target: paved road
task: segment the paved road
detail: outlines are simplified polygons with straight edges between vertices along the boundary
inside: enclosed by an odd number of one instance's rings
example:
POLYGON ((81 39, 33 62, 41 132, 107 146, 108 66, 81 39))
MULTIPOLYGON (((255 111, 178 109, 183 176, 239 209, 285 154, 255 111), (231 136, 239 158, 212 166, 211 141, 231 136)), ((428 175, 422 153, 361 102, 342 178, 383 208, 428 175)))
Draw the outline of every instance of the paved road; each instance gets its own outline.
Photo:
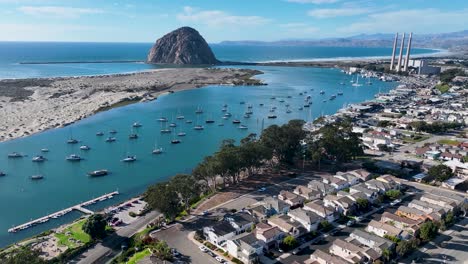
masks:
POLYGON ((120 229, 100 243, 89 249, 70 262, 71 263, 83 264, 98 263, 105 263, 111 259, 120 252, 120 247, 122 242, 133 235, 139 230, 145 227, 149 223, 155 219, 160 214, 156 211, 152 211, 144 216, 138 219, 134 222, 120 229))
POLYGON ((399 263, 423 263, 427 264, 438 263, 468 263, 468 218, 464 218, 450 229, 443 232, 431 242, 419 249, 401 262, 399 263))
POLYGON ((196 264, 212 264, 219 263, 212 257, 207 254, 200 251, 198 247, 194 243, 188 239, 188 235, 190 232, 190 230, 184 228, 183 224, 176 224, 176 225, 164 230, 152 233, 151 236, 162 240, 166 241, 169 246, 175 248, 184 256, 182 259, 188 262, 196 264))

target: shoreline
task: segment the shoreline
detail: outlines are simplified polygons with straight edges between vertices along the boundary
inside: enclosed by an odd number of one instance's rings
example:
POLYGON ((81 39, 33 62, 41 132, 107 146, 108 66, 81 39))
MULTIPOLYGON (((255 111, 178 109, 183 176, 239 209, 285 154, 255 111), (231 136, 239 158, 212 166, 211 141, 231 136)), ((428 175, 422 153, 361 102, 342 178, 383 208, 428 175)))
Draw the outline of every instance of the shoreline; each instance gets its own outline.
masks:
POLYGON ((0 130, 0 143, 55 128, 66 126, 102 111, 106 111, 119 104, 152 101, 162 94, 203 87, 209 85, 265 85, 259 80, 253 77, 263 73, 261 71, 246 69, 194 68, 169 68, 134 73, 93 76, 20 79, 10 79, 0 80, 0 116, 6 117, 0 130))

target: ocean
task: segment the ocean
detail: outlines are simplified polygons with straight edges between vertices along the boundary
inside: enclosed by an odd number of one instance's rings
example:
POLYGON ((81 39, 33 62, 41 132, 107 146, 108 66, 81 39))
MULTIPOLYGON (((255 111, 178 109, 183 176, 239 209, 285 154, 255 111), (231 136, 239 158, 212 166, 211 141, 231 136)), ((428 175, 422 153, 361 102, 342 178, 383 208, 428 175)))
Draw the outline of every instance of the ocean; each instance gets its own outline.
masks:
MULTIPOLYGON (((196 164, 216 150, 223 139, 231 138, 238 141, 250 133, 259 133, 261 128, 274 124, 283 124, 292 119, 311 120, 321 115, 332 114, 345 105, 372 99, 375 93, 388 91, 396 86, 396 82, 381 82, 374 78, 373 84, 356 87, 350 85, 350 77, 336 69, 296 67, 248 66, 265 72, 257 77, 265 81, 268 86, 210 86, 161 96, 155 101, 129 105, 102 112, 64 128, 50 130, 27 137, 0 143, 0 169, 8 174, 0 179, 0 247, 7 245, 78 218, 80 213, 73 213, 26 230, 12 234, 7 232, 8 228, 116 190, 122 193, 113 199, 88 207, 92 210, 99 209, 124 200, 143 192, 148 185, 164 180, 178 173, 189 173, 196 164), (176 134, 160 134, 161 125, 157 120, 161 115, 179 124, 174 132, 187 132, 180 145, 169 144, 176 134), (87 177, 86 172, 104 168, 110 170, 110 175, 98 178, 87 177), (40 154, 41 148, 47 148, 51 151, 44 154, 48 160, 42 163, 31 162, 32 156, 40 154), (135 131, 140 135, 137 140, 128 140, 134 122, 139 122, 143 125, 135 131), (118 130, 116 143, 105 143, 104 139, 112 129, 118 130), (226 103, 234 117, 228 120, 222 119, 221 107, 226 103), (80 162, 67 162, 64 157, 73 153, 81 155, 84 159, 80 162), (127 154, 137 155, 136 163, 127 164, 120 161, 127 154), (267 119, 268 111, 271 106, 277 106, 278 119, 267 119), (311 95, 313 102, 311 107, 300 110, 306 95, 311 95), (15 151, 28 155, 20 159, 8 159, 7 154, 15 151), (248 104, 254 106, 252 118, 242 118, 248 104), (161 155, 152 155, 151 151, 155 145, 162 146, 165 152, 161 155), (244 131, 230 121, 236 118, 249 128, 244 131), (44 180, 32 181, 28 178, 34 174, 44 174, 44 180), (71 145, 65 143, 71 135, 79 140, 79 144, 71 145), (196 123, 203 124, 206 128, 201 131, 192 130, 196 123), (78 148, 83 144, 89 145, 92 149, 84 152, 78 148), (345 93, 334 100, 328 100, 331 94, 345 93), (214 118, 216 124, 204 124, 206 118, 214 118), (199 105, 205 112, 200 115, 195 114, 195 110, 199 105), (185 120, 175 120, 178 113, 185 115, 185 120), (96 136, 97 131, 104 131, 105 137, 96 136), (290 105, 291 113, 286 113, 286 104, 290 105), (194 120, 191 125, 184 122, 188 119, 194 120), (325 90, 325 95, 320 95, 321 90, 325 90), (273 94, 277 100, 269 99, 273 94)), ((99 74, 146 70, 153 66, 140 63, 95 63, 40 64, 23 65, 18 62, 118 60, 143 60, 150 44, 26 43, 1 43, 0 48, 0 76, 14 78, 99 74), (27 51, 20 55, 19 50, 27 51), (9 46, 10 53, 4 48, 9 46)), ((287 49, 279 53, 258 54, 253 51, 259 47, 246 47, 242 52, 240 47, 219 47, 213 45, 216 54, 220 60, 286 60, 287 49)), ((371 54, 360 49, 347 53, 337 47, 336 57, 363 56, 384 56, 389 49, 377 49, 371 54)), ((316 51, 292 48, 290 58, 311 58, 316 51)), ((331 54, 333 48, 322 48, 331 54)))
MULTIPOLYGON (((148 52, 152 45, 151 43, 76 43, 46 42, 0 42, 0 79, 13 78, 25 78, 94 75, 141 71, 153 69, 159 67, 133 61, 144 61, 148 52), (42 64, 21 64, 23 63, 44 63, 42 64), (79 63, 59 63, 61 62, 81 62, 79 63), (98 61, 103 63, 88 63, 98 61), (116 63, 105 63, 111 61, 116 63)), ((331 47, 276 46, 247 46, 212 44, 211 46, 217 58, 222 61, 251 62, 294 61, 354 58, 361 57, 390 57, 392 48, 331 47)), ((431 54, 437 50, 412 48, 412 55, 431 54)))

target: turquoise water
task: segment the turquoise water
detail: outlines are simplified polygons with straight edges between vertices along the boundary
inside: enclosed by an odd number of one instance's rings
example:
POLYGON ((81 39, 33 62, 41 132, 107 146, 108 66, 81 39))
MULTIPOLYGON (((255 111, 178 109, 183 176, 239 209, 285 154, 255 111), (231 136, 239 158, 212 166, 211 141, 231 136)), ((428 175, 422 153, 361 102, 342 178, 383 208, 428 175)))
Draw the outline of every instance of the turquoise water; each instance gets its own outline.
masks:
POLYGON ((6 233, 10 227, 112 191, 119 190, 122 194, 110 201, 95 205, 93 209, 106 206, 142 192, 149 184, 161 181, 177 173, 188 172, 205 156, 215 151, 222 140, 228 138, 239 140, 252 132, 260 132, 262 121, 266 127, 272 124, 282 124, 293 118, 307 119, 324 114, 333 114, 346 103, 360 102, 372 98, 380 89, 383 93, 394 87, 398 83, 386 83, 374 80, 372 86, 351 87, 349 81, 350 77, 335 69, 275 67, 250 67, 266 72, 258 77, 270 84, 266 86, 212 86, 165 95, 152 102, 129 105, 98 114, 65 128, 56 129, 16 140, 0 143, 0 169, 9 174, 0 178, 0 246, 6 245, 63 223, 77 217, 76 213, 59 220, 52 220, 45 224, 14 234, 6 233), (185 131, 187 135, 178 146, 169 144, 174 135, 160 133, 161 125, 156 119, 164 116, 170 119, 175 118, 178 113, 184 114, 185 118, 193 120, 193 124, 186 124, 183 120, 174 122, 179 124, 175 132, 185 131), (40 148, 47 148, 51 151, 45 154, 48 160, 41 164, 31 162, 32 156, 39 154, 40 148), (86 172, 103 168, 110 170, 112 174, 99 178, 88 178, 86 172), (127 138, 131 131, 131 125, 135 122, 140 122, 143 126, 137 129, 140 139, 132 141, 127 138), (303 106, 305 95, 312 95, 313 101, 310 113, 307 109, 300 111, 298 107, 303 106), (111 129, 118 130, 116 143, 105 143, 104 140, 111 129), (223 120, 221 109, 223 104, 228 104, 233 117, 229 120, 223 120), (74 163, 65 161, 65 157, 73 153, 81 155, 85 160, 74 163), (125 164, 119 161, 128 153, 137 156, 137 162, 130 164, 125 164), (155 141, 165 149, 165 153, 161 155, 151 155, 155 141), (270 106, 277 106, 278 119, 266 119, 270 106), (8 159, 7 154, 14 151, 27 154, 27 157, 20 159, 8 159), (254 113, 250 119, 244 119, 243 114, 248 104, 252 104, 254 113), (241 119, 242 123, 248 126, 248 130, 241 130, 230 121, 235 118, 241 119), (65 144, 71 134, 82 142, 75 145, 65 144), (43 174, 45 178, 40 181, 31 181, 28 177, 38 173, 43 174), (338 96, 335 100, 322 102, 340 90, 344 92, 344 96, 338 96), (202 132, 191 129, 198 121, 206 127, 202 132), (92 149, 86 152, 78 150, 81 144, 88 144, 92 149), (205 112, 201 115, 195 115, 196 106, 201 106, 205 112), (216 124, 203 124, 206 118, 214 118, 216 124), (287 114, 285 104, 291 104, 292 113, 287 114), (101 130, 107 134, 100 138, 94 134, 101 130), (326 91, 325 95, 318 94, 322 89, 326 91), (272 95, 276 96, 276 100, 269 100, 272 95), (338 85, 345 80, 346 86, 338 85), (300 97, 299 92, 308 92, 300 97), (217 126, 222 121, 225 126, 217 126), (282 97, 285 103, 278 102, 282 97), (244 105, 239 103, 245 101, 244 105))
MULTIPOLYGON (((88 63, 95 61, 144 61, 152 43, 76 43, 44 42, 0 42, 0 79, 12 78, 94 75, 139 71, 153 69, 159 67, 142 63, 88 63), (34 64, 20 64, 24 62, 78 62, 82 63, 34 64)), ((391 48, 330 47, 290 46, 248 46, 211 44, 213 51, 219 60, 224 61, 259 62, 293 60, 312 60, 330 58, 378 57, 391 55, 391 48)), ((436 50, 414 48, 411 55, 434 53, 436 50)))

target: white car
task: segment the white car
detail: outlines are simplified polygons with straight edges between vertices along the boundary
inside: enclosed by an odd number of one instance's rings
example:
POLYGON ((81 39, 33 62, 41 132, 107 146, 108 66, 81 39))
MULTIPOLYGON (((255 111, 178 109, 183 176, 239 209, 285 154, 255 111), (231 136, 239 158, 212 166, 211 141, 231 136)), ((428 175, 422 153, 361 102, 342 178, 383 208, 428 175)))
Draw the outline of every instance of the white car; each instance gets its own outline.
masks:
POLYGON ((207 251, 208 253, 208 249, 204 246, 200 246, 199 248, 201 251, 206 253, 207 251))
POLYGON ((257 191, 262 192, 266 191, 266 188, 264 187, 262 187, 257 191))
POLYGON ((224 259, 220 258, 222 257, 216 256, 215 258, 218 262, 223 263, 225 262, 224 259))
POLYGON ((398 204, 402 201, 399 199, 397 199, 393 201, 389 204, 393 206, 398 204))

